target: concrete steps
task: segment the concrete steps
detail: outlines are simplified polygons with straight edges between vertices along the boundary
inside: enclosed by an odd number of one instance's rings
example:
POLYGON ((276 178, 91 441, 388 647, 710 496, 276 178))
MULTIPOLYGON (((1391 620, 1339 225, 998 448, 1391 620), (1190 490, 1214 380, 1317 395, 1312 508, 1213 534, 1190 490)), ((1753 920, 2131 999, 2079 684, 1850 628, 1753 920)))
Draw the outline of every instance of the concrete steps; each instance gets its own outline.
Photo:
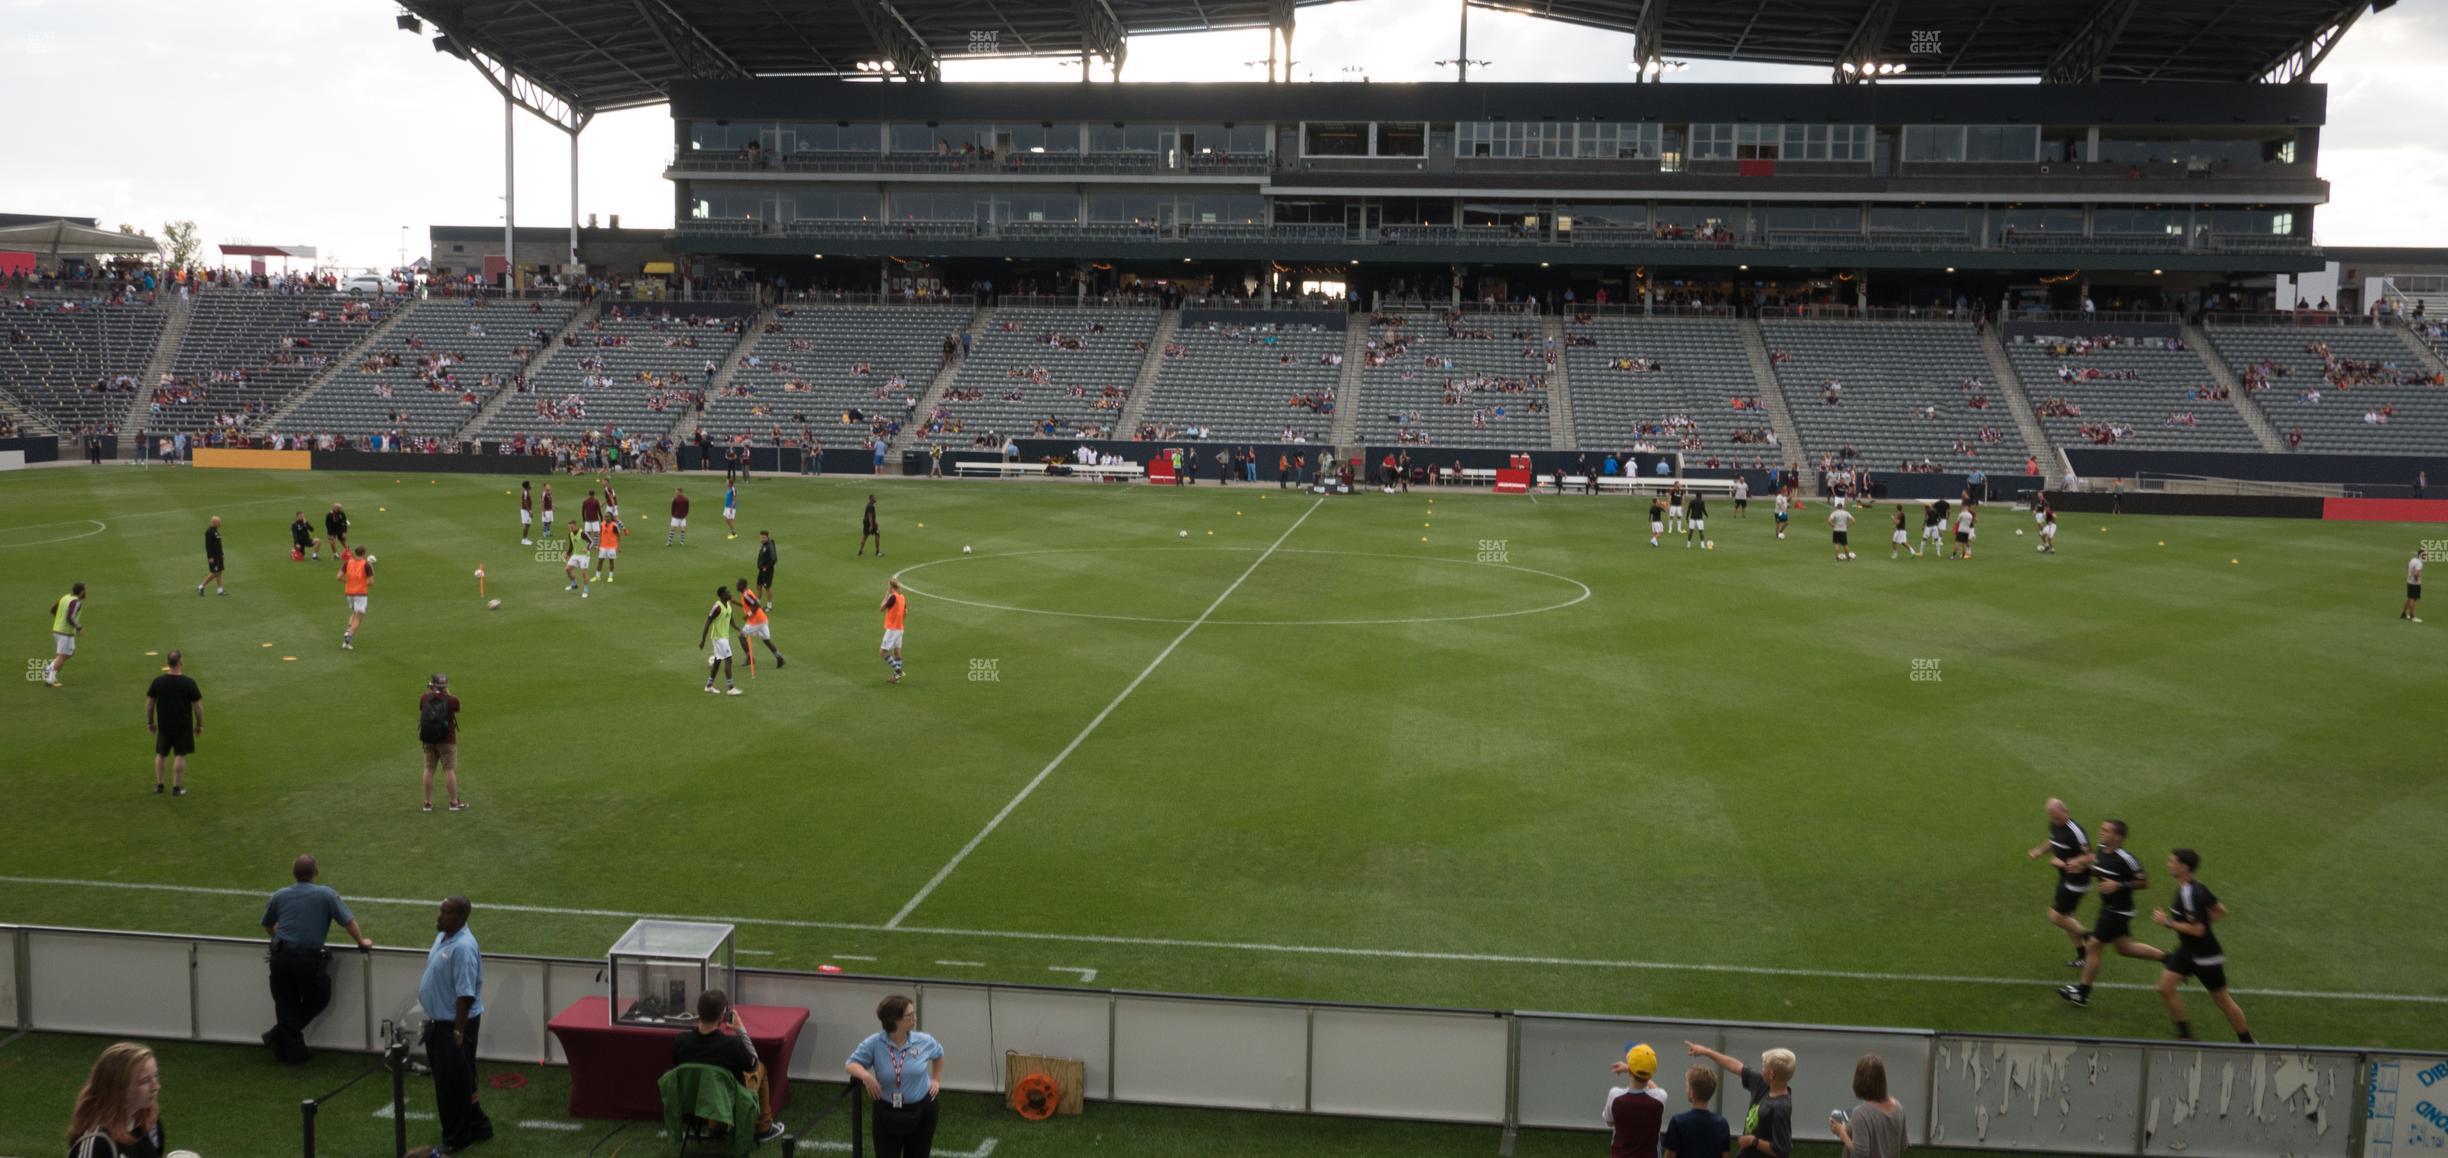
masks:
POLYGON ((2243 387, 2240 378, 2212 343, 2205 329, 2199 325, 2187 323, 2181 331, 2183 339, 2209 369, 2215 381, 2226 389, 2231 403, 2266 452, 2285 453, 2288 447, 2265 412, 2243 387))
POLYGON ((1177 310, 1160 311, 1159 319, 1141 367, 1131 387, 1125 408, 1109 436, 1129 440, 1141 424, 1164 360, 1163 351, 1178 335, 1181 313, 1177 310))
POLYGON ((1546 402, 1549 410, 1551 429, 1551 446, 1557 450, 1577 448, 1579 444, 1571 395, 1565 334, 1565 319, 1560 314, 1545 317, 1543 324, 1544 334, 1548 347, 1556 352, 1557 361, 1549 372, 1546 402))
POLYGON ((1816 485, 1816 468, 1788 406, 1774 370, 1773 362, 1757 318, 1742 318, 1737 322, 1753 372, 1755 393, 1766 404, 1772 427, 1782 444, 1779 450, 1785 463, 1796 464, 1802 476, 1798 481, 1808 488, 1816 485))
POLYGON ((2028 454, 2042 463, 2044 472, 2051 477, 2061 477, 2070 470, 2070 463, 2054 445, 2038 417, 2034 406, 2005 350, 2001 337, 1994 325, 1981 328, 1980 342, 2005 404, 2014 416, 2015 424, 2026 445, 2028 454))

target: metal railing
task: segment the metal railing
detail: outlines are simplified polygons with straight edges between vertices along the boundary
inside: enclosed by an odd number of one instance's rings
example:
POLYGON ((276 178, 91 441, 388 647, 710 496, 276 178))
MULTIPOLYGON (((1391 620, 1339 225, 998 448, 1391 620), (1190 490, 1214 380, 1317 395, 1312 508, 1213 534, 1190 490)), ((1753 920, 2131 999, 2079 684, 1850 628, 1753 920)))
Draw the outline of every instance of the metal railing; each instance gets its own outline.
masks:
POLYGON ((2155 472, 2138 472, 2134 475, 2136 492, 2185 494, 2294 497, 2346 497, 2350 490, 2345 484, 2306 483, 2253 480, 2155 472))
POLYGON ((2291 311, 2243 312, 2220 311, 2203 314, 2203 323, 2209 326, 2255 326, 2313 328, 2376 328, 2382 323, 2380 318, 2364 314, 2306 309, 2291 311))
POLYGON ((1835 304, 1763 306, 1758 315, 1764 320, 1827 320, 1969 324, 1971 317, 1943 307, 1924 308, 1912 307, 1864 307, 1835 304))

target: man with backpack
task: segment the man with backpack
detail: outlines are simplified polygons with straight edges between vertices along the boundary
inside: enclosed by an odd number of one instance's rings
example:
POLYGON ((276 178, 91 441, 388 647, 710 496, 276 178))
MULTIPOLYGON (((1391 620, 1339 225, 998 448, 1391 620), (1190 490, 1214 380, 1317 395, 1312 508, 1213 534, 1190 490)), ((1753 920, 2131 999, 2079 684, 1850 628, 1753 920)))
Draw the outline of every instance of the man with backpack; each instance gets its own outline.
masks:
POLYGON ((422 811, 433 812, 432 791, 434 776, 438 765, 444 776, 450 812, 464 811, 468 806, 460 796, 456 774, 456 717, 460 709, 460 700, 449 692, 447 678, 443 673, 435 673, 419 702, 419 734, 424 753, 423 796, 422 811))

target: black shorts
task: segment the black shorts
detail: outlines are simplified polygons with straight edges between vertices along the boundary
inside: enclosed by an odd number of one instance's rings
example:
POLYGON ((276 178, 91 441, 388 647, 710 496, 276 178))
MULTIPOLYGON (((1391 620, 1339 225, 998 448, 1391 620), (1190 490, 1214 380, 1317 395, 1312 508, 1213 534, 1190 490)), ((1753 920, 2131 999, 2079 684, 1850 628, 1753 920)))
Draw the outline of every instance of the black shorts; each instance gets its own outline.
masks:
POLYGON ((761 569, 757 572, 756 585, 760 587, 770 587, 773 582, 774 572, 770 569, 761 569))
POLYGON ((1833 531, 1833 541, 1835 545, 1840 546, 1848 545, 1848 532, 1844 531, 1833 531))
POLYGON ((2093 927, 2086 934, 2089 940, 2105 945, 2109 945, 2122 938, 2130 936, 2130 924, 2133 916, 2132 912, 2119 912, 2103 907, 2097 915, 2093 927))
POLYGON ((1954 541, 1959 544, 1968 544, 1971 537, 1970 532, 1958 530, 1954 534, 1954 541))
POLYGON ((158 730, 155 734, 155 751, 158 756, 174 755, 184 756, 194 753, 195 741, 192 732, 176 733, 166 730, 158 730))
POLYGON ((2420 584, 2408 584, 2406 596, 2408 600, 2418 601, 2422 596, 2422 588, 2420 584))
POLYGON ((2067 884, 2061 879, 2057 886, 2052 903, 2052 910, 2058 914, 2072 915, 2084 897, 2090 893, 2088 889, 2077 889, 2067 884))
POLYGON ((1747 510, 1747 499, 1737 498, 1734 503, 1735 509, 1739 511, 1747 510))
POLYGON ((2206 964, 2197 962, 2189 955, 2180 950, 2166 954, 2163 960, 2163 968, 2166 972, 2192 977, 2198 981, 2206 991, 2216 993, 2228 989, 2228 983, 2224 970, 2223 955, 2218 963, 2206 964))
POLYGON ((219 556, 208 557, 208 565, 211 573, 217 575, 222 573, 224 569, 224 558, 219 556))

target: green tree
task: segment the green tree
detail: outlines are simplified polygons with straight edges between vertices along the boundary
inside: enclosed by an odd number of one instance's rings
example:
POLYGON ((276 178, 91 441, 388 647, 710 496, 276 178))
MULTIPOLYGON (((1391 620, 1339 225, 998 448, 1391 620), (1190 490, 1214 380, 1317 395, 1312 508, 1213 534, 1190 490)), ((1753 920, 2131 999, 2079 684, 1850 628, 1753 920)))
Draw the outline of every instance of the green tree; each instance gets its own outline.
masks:
POLYGON ((200 253, 202 248, 195 222, 190 219, 182 219, 164 223, 164 239, 167 243, 169 264, 173 269, 190 267, 200 253))

